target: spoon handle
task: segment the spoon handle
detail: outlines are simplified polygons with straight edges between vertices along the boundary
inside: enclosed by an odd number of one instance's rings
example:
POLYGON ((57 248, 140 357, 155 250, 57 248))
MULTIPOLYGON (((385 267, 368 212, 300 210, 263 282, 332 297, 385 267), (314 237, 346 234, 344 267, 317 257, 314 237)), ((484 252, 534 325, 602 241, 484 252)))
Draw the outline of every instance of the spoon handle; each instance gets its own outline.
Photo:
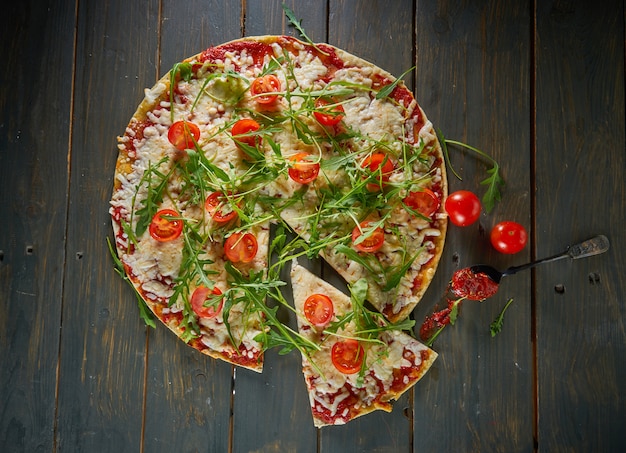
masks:
POLYGON ((542 259, 523 265, 511 267, 503 271, 501 275, 511 275, 523 270, 534 267, 540 264, 546 263, 559 260, 568 257, 576 259, 597 255, 605 252, 609 249, 610 245, 608 238, 603 235, 599 235, 585 241, 569 246, 565 252, 546 258, 542 259))
POLYGON ((597 255, 605 252, 609 249, 610 245, 608 238, 602 234, 587 240, 578 244, 573 245, 569 248, 567 253, 571 258, 576 259, 597 255))

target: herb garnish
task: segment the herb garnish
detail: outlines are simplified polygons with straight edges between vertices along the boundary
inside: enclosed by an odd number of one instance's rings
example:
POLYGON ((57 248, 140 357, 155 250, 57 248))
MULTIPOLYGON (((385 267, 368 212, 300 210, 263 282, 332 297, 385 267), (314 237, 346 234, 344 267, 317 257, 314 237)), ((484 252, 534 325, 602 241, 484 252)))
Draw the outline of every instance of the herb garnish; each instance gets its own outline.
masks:
POLYGON ((500 313, 494 320, 490 325, 490 333, 493 338, 501 331, 503 324, 505 311, 506 311, 513 301, 513 298, 510 298, 502 309, 500 313))
POLYGON ((458 141, 445 139, 441 131, 438 129, 437 134, 442 147, 447 164, 453 174, 460 180, 462 180, 461 176, 455 171, 450 162, 447 144, 453 145, 468 149, 474 152, 480 156, 487 159, 491 163, 492 167, 487 170, 488 177, 479 183, 487 186, 487 190, 482 199, 483 204, 487 213, 491 212, 497 202, 501 200, 500 187, 504 185, 504 181, 499 172, 500 168, 498 163, 494 159, 484 152, 474 147, 458 141))

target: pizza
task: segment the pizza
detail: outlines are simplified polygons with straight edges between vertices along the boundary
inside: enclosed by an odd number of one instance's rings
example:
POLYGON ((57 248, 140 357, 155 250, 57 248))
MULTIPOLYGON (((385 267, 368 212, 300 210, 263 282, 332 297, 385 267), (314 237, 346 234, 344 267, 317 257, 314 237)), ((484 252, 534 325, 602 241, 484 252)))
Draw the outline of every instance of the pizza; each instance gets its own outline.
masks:
POLYGON ((435 272, 444 244, 447 221, 442 205, 448 191, 442 151, 432 124, 402 81, 369 62, 327 44, 316 44, 285 36, 246 37, 213 47, 178 63, 149 90, 120 137, 110 206, 117 256, 124 275, 150 312, 187 344, 209 356, 256 371, 262 371, 264 350, 277 346, 305 351, 312 344, 282 326, 267 300, 288 304, 280 290, 286 283, 280 271, 293 257, 323 258, 350 284, 365 281, 368 301, 391 323, 406 319, 425 292, 435 272))
POLYGON ((382 316, 367 310, 363 305, 367 290, 365 278, 354 283, 351 298, 302 266, 295 264, 291 270, 294 304, 296 310, 299 330, 303 336, 319 346, 318 350, 302 354, 303 372, 309 397, 315 427, 344 424, 355 418, 377 410, 392 411, 391 400, 396 400, 416 383, 427 371, 438 356, 435 352, 408 334, 398 329, 385 329, 389 325, 382 316))

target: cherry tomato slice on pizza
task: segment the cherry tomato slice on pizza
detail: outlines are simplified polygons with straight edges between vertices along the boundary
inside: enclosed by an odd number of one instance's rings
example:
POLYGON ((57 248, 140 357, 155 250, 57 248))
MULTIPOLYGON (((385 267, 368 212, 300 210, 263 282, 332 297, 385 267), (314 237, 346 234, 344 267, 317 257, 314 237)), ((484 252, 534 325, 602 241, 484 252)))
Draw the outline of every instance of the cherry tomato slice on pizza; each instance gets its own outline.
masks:
POLYGON ((431 217, 436 212, 440 205, 439 197, 430 189, 425 188, 419 191, 410 192, 403 200, 404 204, 414 211, 415 211, 425 217, 431 217))
POLYGON ((324 327, 329 324, 334 314, 334 306, 332 300, 327 296, 323 294, 313 294, 306 299, 303 308, 304 315, 309 322, 315 326, 320 327, 324 327))
POLYGON ((261 141, 260 136, 250 134, 260 130, 260 124, 254 120, 249 118, 245 118, 237 121, 233 126, 230 133, 237 144, 242 143, 251 147, 258 145, 260 145, 261 141))
POLYGON ((270 105, 276 102, 278 98, 278 94, 273 94, 281 91, 281 83, 277 76, 272 74, 269 74, 255 79, 252 83, 250 89, 250 93, 254 96, 254 100, 259 104, 264 105, 270 105))
POLYGON ((224 246, 224 252, 227 259, 233 263, 250 263, 255 257, 258 250, 258 243, 256 237, 251 233, 241 233, 237 232, 230 235, 226 240, 224 246))
POLYGON ((192 122, 184 121, 177 121, 170 126, 168 133, 168 140, 177 150, 194 149, 194 141, 197 142, 200 137, 200 131, 198 126, 192 122))
POLYGON ((367 253, 373 253, 380 249, 384 243, 384 232, 381 227, 377 227, 372 231, 365 231, 370 228, 373 221, 365 220, 353 229, 352 236, 352 240, 355 248, 359 251, 367 253), (365 233, 366 237, 362 239, 361 238, 365 233))
POLYGON ((344 374, 356 374, 361 368, 364 357, 364 350, 360 343, 354 339, 346 339, 335 342, 331 350, 331 359, 333 364, 337 370, 344 374))
POLYGON ((526 245, 528 238, 527 230, 519 223, 511 221, 504 221, 497 224, 492 230, 490 234, 490 240, 494 248, 498 251, 505 254, 514 254, 520 252, 526 245))
POLYGON ((229 203, 223 193, 218 191, 209 195, 205 201, 205 210, 210 213, 214 221, 220 224, 228 223, 238 217, 237 212, 233 209, 227 210, 230 208, 229 203))
POLYGON ((291 179, 300 184, 307 184, 315 180, 319 174, 320 164, 309 160, 310 156, 307 152, 301 152, 289 158, 290 161, 294 162, 288 171, 288 173, 291 179))
POLYGON ((174 219, 169 219, 166 217, 180 217, 179 213, 178 213, 172 209, 164 209, 159 211, 154 215, 149 227, 149 233, 154 239, 160 242, 165 242, 173 240, 179 237, 183 228, 183 222, 180 218, 174 219))
POLYGON ((449 195, 445 201, 444 206, 451 222, 456 225, 462 227, 469 226, 477 221, 481 212, 481 203, 477 196, 472 192, 464 190, 459 190, 449 195))
POLYGON ((394 164, 386 154, 378 152, 366 157, 361 164, 362 168, 366 169, 376 176, 380 183, 368 183, 366 187, 369 190, 373 192, 380 190, 381 185, 388 181, 390 175, 393 171, 395 167, 394 164))
POLYGON ((342 105, 333 103, 322 98, 318 98, 315 103, 315 109, 313 114, 317 121, 324 126, 335 126, 345 117, 345 111, 342 105))
POLYGON ((206 306, 204 305, 210 295, 220 295, 223 293, 215 286, 212 291, 208 288, 204 286, 199 286, 193 293, 191 297, 191 303, 193 311, 200 317, 205 318, 215 318, 221 311, 225 300, 221 298, 219 304, 215 307, 211 305, 206 306))

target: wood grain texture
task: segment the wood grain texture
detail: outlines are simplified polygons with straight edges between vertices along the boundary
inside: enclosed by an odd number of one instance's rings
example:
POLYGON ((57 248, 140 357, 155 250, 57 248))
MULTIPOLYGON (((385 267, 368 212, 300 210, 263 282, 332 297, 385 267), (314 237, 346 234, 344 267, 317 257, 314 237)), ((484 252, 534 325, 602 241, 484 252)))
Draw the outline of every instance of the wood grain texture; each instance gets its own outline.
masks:
MULTIPOLYGON (((462 229, 450 224, 444 253, 435 279, 414 314, 419 323, 433 310, 433 306, 445 307, 444 289, 455 270, 481 262, 487 262, 502 268, 529 260, 529 248, 514 257, 498 256, 489 243, 488 232, 500 220, 515 220, 529 227, 531 214, 530 125, 531 96, 530 87, 530 8, 526 2, 442 2, 420 1, 417 7, 416 27, 417 31, 417 98, 436 128, 441 130, 446 138, 457 140, 481 149, 501 164, 501 173, 507 184, 502 192, 503 200, 488 214, 485 209, 476 224, 462 229)), ((435 343, 434 349, 441 354, 432 371, 424 379, 424 392, 416 390, 414 451, 530 451, 533 447, 533 360, 530 341, 531 325, 530 273, 503 281, 498 294, 483 304, 465 300, 457 324, 445 329, 435 343), (495 339, 490 336, 489 325, 509 298, 516 300, 508 312, 504 331, 495 339)), ((451 192, 462 189, 475 191, 481 198, 486 188, 480 185, 491 165, 488 161, 459 147, 449 146, 450 163, 463 179, 457 179, 450 171, 448 177, 451 192)))
POLYGON ((139 317, 132 290, 115 274, 105 238, 111 234, 111 221, 108 212, 117 155, 116 137, 122 133, 143 94, 146 81, 155 79, 156 34, 148 32, 156 29, 158 13, 158 2, 82 2, 78 17, 73 128, 71 155, 70 206, 68 215, 67 250, 72 259, 67 260, 64 288, 63 327, 60 353, 57 449, 61 451, 138 451, 142 443, 142 435, 146 345, 145 330, 139 317), (75 254, 82 254, 82 259, 74 259, 75 254))
POLYGON ((48 77, 50 65, 56 67, 60 74, 71 74, 74 12, 71 4, 57 5, 53 2, 26 1, 7 5, 0 20, 1 58, 3 64, 0 73, 0 219, 0 358, 0 448, 3 452, 50 451, 53 447, 56 383, 64 264, 68 174, 67 157, 69 138, 71 77, 48 77))
POLYGON ((543 255, 557 252, 571 243, 601 233, 609 237, 613 246, 607 254, 578 261, 555 264, 537 270, 537 341, 539 401, 539 446, 542 451, 560 452, 583 451, 623 451, 626 447, 623 429, 626 424, 626 374, 625 287, 624 280, 626 235, 623 222, 626 205, 624 114, 624 13, 622 1, 605 2, 600 9, 597 5, 574 2, 554 1, 538 4, 537 19, 537 232, 537 253, 543 255))

